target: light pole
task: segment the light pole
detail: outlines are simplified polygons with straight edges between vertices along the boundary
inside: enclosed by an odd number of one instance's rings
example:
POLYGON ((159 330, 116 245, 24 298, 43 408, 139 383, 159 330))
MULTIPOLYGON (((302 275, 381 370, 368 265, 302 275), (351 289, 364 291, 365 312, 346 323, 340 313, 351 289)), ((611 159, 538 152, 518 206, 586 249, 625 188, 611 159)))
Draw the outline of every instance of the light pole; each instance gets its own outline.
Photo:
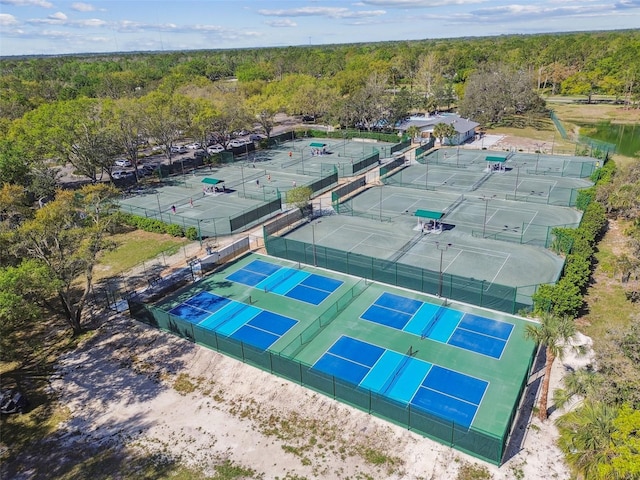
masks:
POLYGON ((243 195, 246 199, 245 181, 244 176, 244 171, 242 163, 240 164, 241 170, 241 175, 243 190, 243 195))
POLYGON ((516 175, 516 180, 514 190, 514 196, 516 200, 517 198, 517 191, 519 179, 519 172, 521 167, 527 164, 525 163, 523 163, 523 164, 515 166, 517 172, 516 175))
POLYGON ((487 221, 488 205, 489 201, 493 199, 497 195, 492 195, 491 197, 487 197, 487 196, 480 197, 480 200, 484 201, 485 203, 484 219, 483 224, 483 233, 482 238, 485 238, 486 225, 487 221))
POLYGON ((382 202, 383 196, 382 191, 383 185, 382 183, 379 187, 380 194, 379 203, 379 219, 381 223, 382 221, 382 202))
POLYGON ((425 190, 428 190, 428 176, 429 172, 428 165, 428 156, 425 156, 426 173, 425 186, 425 190))
MULTIPOLYGON (((311 225, 312 229, 312 242, 313 262, 314 266, 317 266, 316 248, 315 235, 315 228, 316 224, 312 223, 311 225)), ((319 221, 315 223, 321 223, 321 221, 319 221)))
POLYGON ((541 151, 541 150, 545 145, 545 143, 534 143, 535 147, 536 145, 537 153, 536 163, 535 170, 536 175, 538 171, 538 165, 540 157, 541 151))
POLYGON ((439 242, 435 242, 436 247, 440 252, 439 276, 438 297, 442 297, 443 277, 443 255, 446 250, 453 245, 451 243, 443 244, 439 242))
POLYGON ((160 203, 159 194, 156 193, 156 195, 158 207, 159 216, 161 221, 163 221, 162 216, 161 204, 160 203))

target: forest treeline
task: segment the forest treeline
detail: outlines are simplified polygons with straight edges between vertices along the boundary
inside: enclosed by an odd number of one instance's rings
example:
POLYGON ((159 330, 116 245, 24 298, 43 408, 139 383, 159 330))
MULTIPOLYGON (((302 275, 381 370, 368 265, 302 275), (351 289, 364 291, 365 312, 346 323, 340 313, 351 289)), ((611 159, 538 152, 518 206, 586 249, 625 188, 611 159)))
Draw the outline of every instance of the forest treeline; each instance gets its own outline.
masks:
POLYGON ((267 82, 282 81, 292 75, 312 77, 324 88, 335 90, 338 95, 349 95, 359 90, 373 74, 385 79, 385 87, 392 89, 406 89, 423 95, 426 109, 446 105, 463 95, 467 79, 483 64, 504 64, 530 73, 535 90, 543 93, 588 96, 599 94, 612 96, 624 102, 637 101, 640 94, 640 30, 530 35, 316 46, 146 53, 124 53, 44 57, 6 57, 2 59, 0 111, 5 122, 19 117, 45 103, 82 97, 115 99, 143 95, 157 89, 161 84, 174 86, 236 77, 247 94, 258 93, 267 82))

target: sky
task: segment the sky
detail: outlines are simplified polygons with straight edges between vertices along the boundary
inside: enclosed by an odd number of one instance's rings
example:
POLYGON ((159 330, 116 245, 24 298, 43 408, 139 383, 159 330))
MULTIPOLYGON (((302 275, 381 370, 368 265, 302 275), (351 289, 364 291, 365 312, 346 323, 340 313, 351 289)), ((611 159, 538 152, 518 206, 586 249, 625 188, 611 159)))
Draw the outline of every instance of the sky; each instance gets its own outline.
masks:
POLYGON ((44 55, 138 51, 161 51, 203 49, 222 49, 311 45, 483 36, 640 28, 640 0, 510 0, 496 1, 474 0, 364 0, 354 1, 296 0, 194 0, 155 1, 149 0, 67 1, 49 0, 0 0, 0 55, 44 55))

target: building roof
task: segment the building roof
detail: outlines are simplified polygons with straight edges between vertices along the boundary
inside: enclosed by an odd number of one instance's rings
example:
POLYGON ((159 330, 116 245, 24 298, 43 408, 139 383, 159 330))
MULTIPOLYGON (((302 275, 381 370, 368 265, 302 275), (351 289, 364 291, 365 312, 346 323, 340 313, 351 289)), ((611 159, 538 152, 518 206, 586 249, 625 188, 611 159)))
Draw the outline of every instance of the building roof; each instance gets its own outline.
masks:
POLYGON ((440 123, 450 124, 454 126, 457 133, 465 133, 478 127, 480 124, 469 119, 463 118, 456 114, 448 114, 446 115, 436 115, 428 117, 412 117, 408 120, 400 124, 397 128, 401 131, 406 131, 410 126, 415 126, 422 131, 433 131, 434 126, 440 123))

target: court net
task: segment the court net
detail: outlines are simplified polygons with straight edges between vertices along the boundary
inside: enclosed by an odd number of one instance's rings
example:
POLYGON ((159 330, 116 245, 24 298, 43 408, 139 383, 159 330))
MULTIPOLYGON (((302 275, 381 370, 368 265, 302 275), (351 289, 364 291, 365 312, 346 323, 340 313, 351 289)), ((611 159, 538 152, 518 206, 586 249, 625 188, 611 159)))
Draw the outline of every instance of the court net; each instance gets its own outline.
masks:
POLYGON ((448 215, 456 208, 465 200, 464 194, 461 194, 454 202, 453 204, 452 204, 443 211, 443 217, 448 215))
POLYGON ((381 390, 381 393, 384 394, 390 390, 397 382, 400 375, 406 368, 408 364, 411 359, 415 354, 411 346, 404 356, 405 357, 402 361, 396 368, 389 377, 381 390))
POLYGON ((270 279, 264 287, 264 292, 266 293, 275 289, 275 287, 281 284, 296 274, 301 267, 299 261, 294 268, 286 267, 284 272, 279 274, 275 274, 273 279, 270 279))
POLYGON ((215 328, 218 329, 240 315, 243 312, 250 308, 251 301, 252 301, 250 296, 240 301, 234 301, 234 305, 229 309, 224 313, 226 313, 225 317, 215 328))
POLYGON ((398 250, 388 261, 392 263, 395 263, 407 253, 411 250, 411 248, 417 244, 421 239, 424 233, 420 232, 415 235, 398 250))
POLYGON ((439 320, 444 313, 447 308, 449 302, 445 299, 443 303, 436 312, 432 318, 427 324, 423 330, 421 334, 421 339, 427 338, 431 333, 437 324, 439 320))

